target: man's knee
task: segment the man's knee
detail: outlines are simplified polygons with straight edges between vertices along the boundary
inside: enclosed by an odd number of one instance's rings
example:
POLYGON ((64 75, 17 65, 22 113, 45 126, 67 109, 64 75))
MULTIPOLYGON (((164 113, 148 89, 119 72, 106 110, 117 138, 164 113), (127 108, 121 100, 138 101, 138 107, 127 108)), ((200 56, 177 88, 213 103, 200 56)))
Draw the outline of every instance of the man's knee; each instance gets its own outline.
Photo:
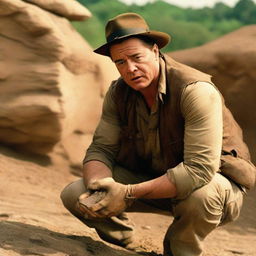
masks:
POLYGON ((233 183, 228 180, 220 174, 216 174, 211 182, 203 187, 196 190, 186 199, 180 202, 177 206, 179 213, 187 212, 192 218, 193 216, 198 219, 201 218, 205 218, 205 220, 210 220, 217 224, 228 222, 235 220, 239 215, 242 204, 242 194, 238 187, 233 183))
POLYGON ((240 216, 240 212, 242 207, 243 201, 243 194, 239 187, 232 183, 232 190, 226 192, 226 200, 225 204, 222 218, 221 223, 221 225, 234 221, 240 216))
POLYGON ((219 181, 218 177, 213 179, 210 183, 196 190, 187 198, 178 203, 177 207, 179 214, 188 214, 191 218, 196 219, 204 218, 210 220, 210 219, 215 220, 216 224, 221 220, 222 215, 225 202, 225 186, 223 187, 219 181))
POLYGON ((179 209, 175 217, 179 217, 183 216, 183 219, 189 222, 189 220, 196 223, 197 222, 208 222, 208 220, 214 221, 217 226, 222 216, 222 205, 214 198, 207 197, 203 195, 200 193, 193 193, 193 195, 192 195, 179 205, 176 207, 179 209))
POLYGON ((80 195, 85 192, 85 189, 84 184, 82 179, 79 180, 74 182, 73 182, 66 186, 63 190, 60 195, 61 201, 62 199, 63 204, 69 211, 73 213, 76 212, 76 207, 77 201, 80 195))

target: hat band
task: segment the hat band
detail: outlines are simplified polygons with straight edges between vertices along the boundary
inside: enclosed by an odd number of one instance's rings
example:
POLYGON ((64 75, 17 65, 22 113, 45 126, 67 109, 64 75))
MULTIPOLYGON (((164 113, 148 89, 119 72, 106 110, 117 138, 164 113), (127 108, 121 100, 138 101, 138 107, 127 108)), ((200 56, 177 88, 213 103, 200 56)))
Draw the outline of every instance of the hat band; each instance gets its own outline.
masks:
POLYGON ((118 39, 125 36, 129 36, 134 34, 145 33, 143 32, 147 32, 150 30, 143 28, 127 28, 123 29, 119 29, 115 30, 115 32, 111 34, 107 37, 107 41, 108 43, 116 39, 118 39))

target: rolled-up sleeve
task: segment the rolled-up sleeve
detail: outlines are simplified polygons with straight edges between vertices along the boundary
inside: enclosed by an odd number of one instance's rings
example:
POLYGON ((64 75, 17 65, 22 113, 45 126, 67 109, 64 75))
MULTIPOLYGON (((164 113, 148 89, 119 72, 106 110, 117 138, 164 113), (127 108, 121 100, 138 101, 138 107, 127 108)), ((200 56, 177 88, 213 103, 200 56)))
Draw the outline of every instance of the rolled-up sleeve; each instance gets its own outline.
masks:
POLYGON ((92 160, 96 160, 102 162, 106 165, 112 170, 114 164, 114 160, 119 148, 120 123, 117 110, 116 105, 113 99, 113 90, 111 86, 105 97, 103 104, 102 115, 98 125, 95 131, 92 142, 88 148, 84 159, 83 164, 87 162, 92 160))
POLYGON ((219 168, 220 158, 222 143, 222 131, 223 127, 222 114, 222 105, 220 93, 218 91, 213 85, 205 82, 197 82, 186 87, 181 98, 181 110, 185 120, 184 145, 184 161, 174 168, 168 170, 167 173, 170 180, 176 185, 177 191, 176 199, 181 199, 185 198, 196 189, 203 186, 212 180, 212 178, 219 168))

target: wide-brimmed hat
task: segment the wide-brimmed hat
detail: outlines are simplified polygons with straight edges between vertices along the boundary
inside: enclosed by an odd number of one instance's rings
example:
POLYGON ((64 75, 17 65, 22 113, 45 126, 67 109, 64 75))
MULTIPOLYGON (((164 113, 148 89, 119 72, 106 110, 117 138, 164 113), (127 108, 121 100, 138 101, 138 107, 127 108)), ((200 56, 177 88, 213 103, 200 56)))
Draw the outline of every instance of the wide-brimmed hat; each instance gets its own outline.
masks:
POLYGON ((107 22, 105 29, 106 43, 94 50, 94 52, 102 55, 109 56, 109 46, 115 42, 121 39, 128 38, 132 36, 144 36, 152 39, 152 41, 156 43, 160 49, 167 45, 170 40, 170 36, 163 32, 156 31, 150 30, 145 20, 139 15, 135 13, 125 13, 117 16, 107 22))

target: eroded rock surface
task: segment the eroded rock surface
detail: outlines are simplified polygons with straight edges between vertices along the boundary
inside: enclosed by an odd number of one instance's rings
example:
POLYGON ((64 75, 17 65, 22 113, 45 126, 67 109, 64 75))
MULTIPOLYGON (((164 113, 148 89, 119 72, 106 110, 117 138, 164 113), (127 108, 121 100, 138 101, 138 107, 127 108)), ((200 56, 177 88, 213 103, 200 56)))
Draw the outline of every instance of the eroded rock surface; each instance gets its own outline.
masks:
POLYGON ((91 15, 90 11, 81 5, 75 0, 23 0, 26 2, 34 4, 42 8, 56 14, 67 18, 70 20, 84 20, 90 17, 91 17, 91 15))
POLYGON ((112 80, 116 78, 117 74, 113 65, 108 59, 94 54, 91 48, 88 44, 72 26, 67 18, 78 19, 87 19, 90 15, 89 11, 74 1, 49 0, 45 1, 35 0, 26 1, 16 0, 0 0, 0 143, 35 153, 46 153, 52 150, 53 146, 73 133, 92 133, 98 121, 101 110, 102 96, 112 80))

